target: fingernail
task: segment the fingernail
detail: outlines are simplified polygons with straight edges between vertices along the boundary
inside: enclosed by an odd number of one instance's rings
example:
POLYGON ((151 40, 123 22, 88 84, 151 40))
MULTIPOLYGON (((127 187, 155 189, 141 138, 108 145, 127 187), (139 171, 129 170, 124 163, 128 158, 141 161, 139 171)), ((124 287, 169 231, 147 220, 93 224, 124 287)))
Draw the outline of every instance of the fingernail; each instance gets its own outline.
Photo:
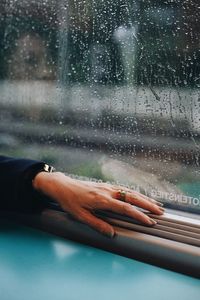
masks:
POLYGON ((113 238, 115 234, 114 232, 110 232, 109 234, 108 232, 108 237, 113 238))
POLYGON ((165 210, 164 208, 160 207, 159 206, 159 210, 162 212, 166 211, 165 210))
POLYGON ((105 235, 110 238, 113 238, 115 234, 115 232, 114 231, 110 231, 108 232, 104 232, 104 236, 105 235))
POLYGON ((156 201, 156 204, 159 206, 163 207, 164 205, 164 204, 158 201, 156 201))
POLYGON ((153 219, 149 218, 150 224, 152 225, 156 225, 158 223, 153 219))

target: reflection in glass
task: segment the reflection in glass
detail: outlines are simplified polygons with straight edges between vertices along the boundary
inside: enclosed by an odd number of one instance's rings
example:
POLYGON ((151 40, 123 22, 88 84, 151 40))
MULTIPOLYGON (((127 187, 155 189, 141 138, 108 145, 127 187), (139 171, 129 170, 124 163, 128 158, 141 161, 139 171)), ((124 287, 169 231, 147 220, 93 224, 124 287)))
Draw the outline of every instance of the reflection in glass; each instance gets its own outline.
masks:
POLYGON ((199 8, 195 1, 180 3, 176 1, 131 0, 103 1, 90 0, 80 1, 74 0, 18 1, 7 0, 0 3, 0 146, 2 153, 42 159, 68 173, 100 180, 116 181, 122 184, 128 185, 152 197, 183 209, 199 212, 200 206, 199 140, 200 128, 200 111, 199 88, 200 84, 199 45, 199 8))

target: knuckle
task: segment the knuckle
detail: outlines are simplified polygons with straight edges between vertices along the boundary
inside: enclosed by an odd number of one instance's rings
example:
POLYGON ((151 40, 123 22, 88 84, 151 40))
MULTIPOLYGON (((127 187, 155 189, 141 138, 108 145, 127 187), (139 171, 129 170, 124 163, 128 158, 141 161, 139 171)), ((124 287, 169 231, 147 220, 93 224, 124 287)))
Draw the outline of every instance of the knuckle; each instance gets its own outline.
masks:
POLYGON ((79 221, 83 221, 85 219, 85 215, 81 212, 77 212, 79 213, 74 213, 74 217, 76 217, 79 221))
POLYGON ((100 207, 98 206, 103 207, 107 207, 109 204, 109 200, 105 198, 106 197, 102 194, 97 193, 93 198, 93 206, 96 207, 100 207))
POLYGON ((127 203, 123 203, 122 209, 124 214, 130 214, 132 210, 132 205, 127 203))
POLYGON ((107 228, 106 224, 102 223, 99 223, 98 226, 97 230, 98 228, 99 232, 103 233, 107 232, 107 228))
POLYGON ((131 191, 131 194, 133 198, 140 198, 142 196, 139 192, 135 191, 131 191))
POLYGON ((102 197, 101 197, 94 199, 93 204, 94 209, 95 207, 97 208, 101 208, 99 209, 103 208, 107 208, 109 205, 108 200, 102 197))
POLYGON ((114 184, 113 186, 112 184, 112 189, 117 190, 119 190, 123 188, 119 186, 114 184))
POLYGON ((100 202, 98 198, 94 198, 93 200, 92 207, 94 208, 98 208, 100 202))
POLYGON ((94 197, 94 199, 98 197, 99 193, 95 190, 91 190, 90 192, 89 190, 89 194, 93 199, 94 197))
POLYGON ((109 203, 108 199, 102 197, 100 201, 101 201, 102 206, 108 206, 109 204, 109 203))
POLYGON ((108 186, 106 187, 104 187, 104 191, 109 192, 107 193, 111 193, 113 191, 112 187, 108 186))

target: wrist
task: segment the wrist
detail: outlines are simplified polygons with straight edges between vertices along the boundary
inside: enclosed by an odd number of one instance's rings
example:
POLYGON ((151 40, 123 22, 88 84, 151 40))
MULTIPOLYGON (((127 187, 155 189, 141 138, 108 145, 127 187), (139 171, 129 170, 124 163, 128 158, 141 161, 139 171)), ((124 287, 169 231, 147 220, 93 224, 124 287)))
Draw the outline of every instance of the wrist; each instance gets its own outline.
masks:
POLYGON ((47 174, 49 174, 55 171, 54 167, 51 166, 45 163, 40 166, 37 166, 37 168, 34 168, 36 169, 32 171, 32 186, 36 191, 40 191, 40 190, 42 186, 43 181, 46 177, 47 178, 49 177, 44 175, 47 174))
POLYGON ((48 173, 44 171, 40 171, 35 177, 32 182, 32 185, 35 190, 45 195, 55 199, 61 182, 62 182, 64 178, 66 180, 67 178, 63 173, 59 172, 48 173))
POLYGON ((33 180, 32 179, 32 184, 33 188, 37 191, 42 191, 44 183, 48 178, 50 174, 51 177, 52 174, 51 173, 47 173, 43 171, 42 171, 38 173, 37 173, 33 180))

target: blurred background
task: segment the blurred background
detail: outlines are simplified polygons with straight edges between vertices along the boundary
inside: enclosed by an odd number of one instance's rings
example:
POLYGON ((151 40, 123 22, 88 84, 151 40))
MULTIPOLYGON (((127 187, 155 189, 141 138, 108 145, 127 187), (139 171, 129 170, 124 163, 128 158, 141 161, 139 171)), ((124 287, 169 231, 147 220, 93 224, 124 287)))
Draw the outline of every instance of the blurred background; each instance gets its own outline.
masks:
POLYGON ((0 5, 0 150, 2 154, 43 160, 72 176, 82 176, 86 179, 116 182, 129 186, 145 194, 164 202, 167 206, 195 212, 200 212, 200 79, 200 5, 198 0, 109 0, 1 0, 0 5))

